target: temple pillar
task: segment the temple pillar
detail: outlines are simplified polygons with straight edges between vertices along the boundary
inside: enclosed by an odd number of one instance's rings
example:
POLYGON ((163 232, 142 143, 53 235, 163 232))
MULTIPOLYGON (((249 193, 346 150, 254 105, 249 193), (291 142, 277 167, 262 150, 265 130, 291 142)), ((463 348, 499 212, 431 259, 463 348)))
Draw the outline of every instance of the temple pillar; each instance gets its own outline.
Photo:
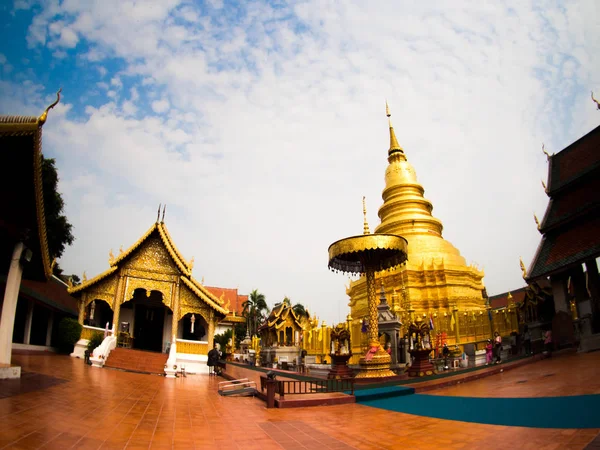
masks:
POLYGON ((323 360, 322 363, 325 364, 325 355, 327 355, 327 351, 326 330, 326 324, 324 320, 321 325, 322 347, 323 360))
POLYGON ((455 324, 455 344, 459 344, 460 343, 460 339, 459 312, 457 307, 454 307, 452 313, 454 318, 455 324))
POLYGON ((556 313, 562 311, 570 314, 570 311, 568 299, 567 283, 564 275, 559 275, 555 277, 551 277, 551 284, 553 293, 555 310, 556 313))
POLYGON ((14 247, 6 284, 2 308, 2 314, 0 318, 0 364, 10 365, 12 352, 12 341, 16 309, 22 276, 23 268, 21 261, 21 257, 25 249, 23 242, 18 242, 14 247))
POLYGON ((352 349, 353 336, 352 329, 352 318, 350 314, 349 313, 346 319, 346 326, 348 330, 349 338, 350 336, 349 348, 350 349, 348 349, 351 353, 352 349))
POLYGON ((587 274, 587 284, 586 288, 589 293, 592 313, 592 328, 594 333, 600 332, 600 276, 598 270, 598 266, 595 259, 593 259, 585 262, 587 274))
POLYGON ((214 310, 211 309, 209 313, 208 326, 208 348, 209 352, 213 347, 214 349, 214 339, 215 325, 214 310))
POLYGON ((124 294, 124 285, 126 281, 126 277, 120 275, 117 285, 113 302, 113 329, 115 333, 118 333, 119 329, 120 309, 124 294))
POLYGON ((27 310, 24 329, 23 342, 26 346, 30 344, 31 331, 33 315, 34 308, 34 304, 33 300, 29 299, 27 301, 27 310))
POLYGON ((78 302, 78 321, 82 326, 84 322, 85 310, 85 306, 87 298, 87 293, 84 292, 81 299, 78 302))
MULTIPOLYGON (((171 330, 172 338, 172 344, 175 343, 178 336, 178 327, 180 310, 179 303, 179 297, 180 283, 178 279, 173 292, 172 303, 172 308, 173 312, 172 319, 172 326, 171 330)), ((210 329, 210 322, 209 324, 209 331, 210 329)))
POLYGON ((50 314, 48 319, 48 323, 46 337, 45 345, 47 346, 51 346, 51 341, 54 323, 54 318, 55 314, 54 311, 50 311, 50 314))

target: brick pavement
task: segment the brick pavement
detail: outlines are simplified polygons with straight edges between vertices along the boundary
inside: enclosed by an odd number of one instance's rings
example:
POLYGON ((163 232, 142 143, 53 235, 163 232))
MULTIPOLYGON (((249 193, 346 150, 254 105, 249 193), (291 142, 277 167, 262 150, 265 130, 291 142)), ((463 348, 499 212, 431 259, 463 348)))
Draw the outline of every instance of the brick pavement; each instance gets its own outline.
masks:
MULTIPOLYGON (((371 449, 414 448, 489 448, 494 449, 585 448, 600 432, 596 429, 541 429, 474 424, 390 412, 357 404, 289 409, 266 409, 264 403, 252 397, 222 397, 217 394, 217 385, 221 378, 199 375, 175 379, 88 367, 80 360, 63 356, 45 355, 15 355, 12 361, 21 365, 26 373, 35 373, 67 381, 0 399, 0 448, 150 449, 261 449, 348 448, 371 449)), ((468 395, 501 395, 509 397, 528 394, 518 377, 527 378, 533 396, 548 392, 596 393, 599 387, 595 381, 600 365, 600 352, 584 355, 561 356, 466 384, 432 391, 435 395, 466 395, 457 390, 469 388, 468 395), (546 371, 554 375, 535 379, 546 371)))

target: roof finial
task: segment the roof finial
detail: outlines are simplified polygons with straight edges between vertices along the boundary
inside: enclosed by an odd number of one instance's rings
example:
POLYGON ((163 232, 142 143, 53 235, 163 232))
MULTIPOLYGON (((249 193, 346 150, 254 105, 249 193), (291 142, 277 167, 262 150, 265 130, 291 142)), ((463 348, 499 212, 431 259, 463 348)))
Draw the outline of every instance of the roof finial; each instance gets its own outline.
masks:
POLYGON ((522 257, 520 257, 520 266, 522 271, 522 275, 523 279, 526 279, 527 273, 525 266, 523 262, 522 257))
POLYGON ((60 94, 62 90, 60 87, 56 94, 57 98, 55 102, 48 106, 39 118, 38 121, 41 125, 43 125, 47 119, 48 111, 53 108, 59 103, 60 99, 60 94))
POLYGON ((391 114, 389 108, 389 106, 386 99, 386 116, 388 117, 388 121, 390 133, 390 147, 388 151, 389 155, 390 154, 395 151, 399 151, 403 152, 402 148, 399 144, 396 137, 393 126, 391 122, 391 114))
POLYGON ((544 189, 544 191, 548 192, 547 191, 547 187, 544 181, 542 179, 541 182, 544 189))
POLYGON ((537 226, 538 230, 540 229, 540 223, 535 213, 532 215, 534 215, 534 219, 537 226))
POLYGON ((367 221, 367 217, 366 204, 365 196, 363 196, 363 205, 364 225, 364 229, 363 234, 367 235, 371 233, 370 232, 369 226, 367 221))
POLYGON ((546 155, 547 159, 547 161, 549 161, 551 156, 545 149, 545 146, 543 142, 542 147, 542 152, 546 155))
POLYGON ((158 210, 157 212, 157 216, 156 223, 159 223, 160 217, 160 212, 162 204, 159 204, 158 210))
POLYGON ((597 106, 597 110, 598 108, 600 111, 600 102, 595 98, 594 97, 593 90, 591 93, 591 97, 594 102, 595 102, 597 106))
POLYGON ((166 208, 166 203, 163 208, 162 217, 161 223, 164 223, 164 220, 166 208))

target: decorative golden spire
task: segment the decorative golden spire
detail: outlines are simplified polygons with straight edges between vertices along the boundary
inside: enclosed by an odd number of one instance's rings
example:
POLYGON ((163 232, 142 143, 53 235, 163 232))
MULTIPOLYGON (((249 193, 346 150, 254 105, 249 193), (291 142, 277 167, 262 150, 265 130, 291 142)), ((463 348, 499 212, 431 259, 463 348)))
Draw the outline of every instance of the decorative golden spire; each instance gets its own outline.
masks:
POLYGON ((158 210, 157 213, 157 217, 156 222, 158 225, 160 218, 160 212, 162 204, 159 204, 158 210))
POLYGON ((366 235, 370 234, 370 231, 369 226, 367 220, 367 216, 366 205, 365 196, 363 196, 363 207, 364 225, 364 229, 363 234, 366 235))
POLYGON ((598 107, 596 108, 600 110, 600 102, 595 98, 594 97, 593 90, 591 93, 591 97, 594 103, 595 102, 597 106, 598 107))
POLYGON ((535 222, 539 231, 540 228, 540 223, 535 213, 533 214, 535 222))
POLYGON ((525 266, 523 262, 522 257, 520 257, 520 266, 522 271, 522 275, 523 279, 526 279, 527 273, 525 266))
POLYGON ((542 147, 542 152, 546 155, 547 159, 547 161, 549 161, 551 156, 545 149, 545 146, 543 142, 542 147))
POLYGON ((87 281, 87 277, 86 272, 85 270, 82 275, 82 281, 85 282, 87 281))
POLYGON ((396 137, 393 126, 391 122, 391 114, 389 108, 389 106, 386 99, 386 116, 388 117, 388 121, 390 133, 390 147, 388 151, 388 155, 394 151, 403 151, 402 147, 399 144, 396 137))
POLYGON ((56 101, 49 105, 38 119, 38 122, 42 125, 44 124, 47 118, 48 112, 49 110, 53 108, 59 103, 60 99, 60 94, 62 90, 62 88, 60 88, 57 92, 57 97, 56 101))
POLYGON ((114 262, 115 257, 113 253, 113 251, 114 250, 110 249, 109 254, 109 264, 112 264, 113 260, 114 262))

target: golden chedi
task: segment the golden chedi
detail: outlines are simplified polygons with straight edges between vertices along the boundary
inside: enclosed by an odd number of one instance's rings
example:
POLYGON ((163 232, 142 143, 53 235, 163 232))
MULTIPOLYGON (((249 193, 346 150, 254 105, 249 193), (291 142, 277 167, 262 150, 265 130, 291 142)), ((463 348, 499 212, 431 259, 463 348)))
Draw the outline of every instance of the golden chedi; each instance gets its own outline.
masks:
MULTIPOLYGON (((432 203, 423 197, 424 188, 418 183, 416 173, 398 142, 390 119, 389 123, 390 143, 388 154, 389 164, 385 173, 385 188, 382 193, 383 203, 378 213, 381 222, 374 232, 400 235, 408 240, 408 260, 405 265, 390 271, 377 274, 378 284, 383 283, 393 310, 407 326, 411 316, 425 314, 433 320, 436 332, 447 331, 450 343, 459 335, 455 324, 459 319, 458 310, 463 314, 467 311, 481 311, 485 306, 483 278, 484 273, 472 265, 468 265, 457 249, 442 237, 443 224, 440 220, 432 216, 432 203)), ((368 314, 364 276, 350 284, 346 291, 350 298, 351 315, 359 322, 368 314)), ((386 103, 386 114, 391 117, 386 103)))

